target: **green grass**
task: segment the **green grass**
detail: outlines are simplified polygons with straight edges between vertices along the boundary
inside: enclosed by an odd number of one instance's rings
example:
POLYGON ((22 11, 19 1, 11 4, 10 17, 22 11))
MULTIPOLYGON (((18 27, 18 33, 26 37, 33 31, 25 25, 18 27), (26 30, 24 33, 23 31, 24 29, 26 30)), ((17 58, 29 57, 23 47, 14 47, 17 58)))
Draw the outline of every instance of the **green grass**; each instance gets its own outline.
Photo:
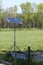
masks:
MULTIPOLYGON (((43 50, 43 30, 22 30, 18 31, 17 29, 16 34, 16 45, 22 50, 26 50, 28 46, 30 46, 32 50, 39 50, 37 49, 42 50, 43 50)), ((7 50, 12 50, 14 48, 11 49, 12 45, 14 45, 14 34, 13 30, 11 31, 0 31, 0 51, 4 50, 8 51, 7 50)))

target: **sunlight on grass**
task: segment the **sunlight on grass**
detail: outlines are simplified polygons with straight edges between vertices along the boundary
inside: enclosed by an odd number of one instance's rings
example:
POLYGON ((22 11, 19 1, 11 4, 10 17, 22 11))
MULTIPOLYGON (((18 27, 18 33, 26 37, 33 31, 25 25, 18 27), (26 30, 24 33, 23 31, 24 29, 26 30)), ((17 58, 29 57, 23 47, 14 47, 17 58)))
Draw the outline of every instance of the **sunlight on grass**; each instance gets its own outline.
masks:
MULTIPOLYGON (((32 47, 30 48, 34 50, 40 49, 43 49, 43 30, 26 30, 28 31, 24 30, 25 31, 22 30, 20 31, 16 31, 16 45, 22 50, 28 49, 27 48, 28 46, 32 47)), ((12 31, 1 31, 0 34, 0 52, 2 50, 12 50, 13 49, 14 46, 13 47, 11 46, 14 45, 14 37, 14 32, 12 31), (12 49, 10 48, 12 47, 12 48, 12 49)))

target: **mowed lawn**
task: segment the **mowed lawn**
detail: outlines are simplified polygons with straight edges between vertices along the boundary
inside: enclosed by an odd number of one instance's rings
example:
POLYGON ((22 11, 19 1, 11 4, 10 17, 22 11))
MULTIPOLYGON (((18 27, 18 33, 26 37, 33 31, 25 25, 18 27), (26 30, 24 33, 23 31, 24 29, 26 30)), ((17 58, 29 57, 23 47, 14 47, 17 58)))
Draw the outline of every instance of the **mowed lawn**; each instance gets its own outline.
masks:
MULTIPOLYGON (((28 46, 30 46, 32 50, 43 50, 43 30, 23 30, 25 31, 21 30, 20 31, 16 31, 16 45, 22 50, 26 50, 28 46)), ((14 32, 12 31, 0 31, 0 51, 4 51, 4 50, 8 51, 9 50, 13 50, 14 44, 14 32), (11 47, 12 47, 12 48, 11 49, 11 47)))

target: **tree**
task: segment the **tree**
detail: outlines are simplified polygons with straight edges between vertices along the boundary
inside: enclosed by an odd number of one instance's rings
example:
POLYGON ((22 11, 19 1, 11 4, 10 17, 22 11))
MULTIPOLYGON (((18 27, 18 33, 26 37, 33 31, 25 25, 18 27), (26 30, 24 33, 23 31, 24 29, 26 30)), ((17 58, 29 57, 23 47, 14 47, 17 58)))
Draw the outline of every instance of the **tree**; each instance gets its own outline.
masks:
POLYGON ((38 6, 38 14, 37 12, 39 22, 42 28, 43 26, 43 3, 39 3, 41 4, 38 4, 37 8, 38 6))
MULTIPOLYGON (((30 21, 30 19, 31 7, 31 3, 27 2, 24 4, 24 3, 20 5, 22 12, 22 16, 25 28, 26 26, 27 28, 30 21)), ((29 26, 30 28, 30 25, 29 26)))
POLYGON ((16 5, 14 7, 14 13, 17 14, 18 9, 16 5))
POLYGON ((39 3, 41 4, 38 4, 38 11, 39 13, 43 13, 43 3, 39 3))
POLYGON ((2 21, 2 27, 4 28, 8 27, 6 28, 13 27, 13 24, 9 23, 11 24, 7 23, 6 22, 5 18, 10 17, 16 17, 17 15, 17 6, 13 6, 15 7, 11 7, 4 9, 2 16, 3 14, 2 21))
POLYGON ((37 15, 37 4, 36 3, 32 3, 31 6, 32 6, 31 10, 32 14, 31 16, 32 22, 32 27, 35 28, 36 26, 37 18, 36 20, 37 16, 36 13, 37 15))
POLYGON ((1 23, 2 13, 3 9, 2 8, 2 0, 0 0, 0 26, 1 28, 1 23))
POLYGON ((25 4, 23 2, 20 6, 23 14, 24 12, 25 14, 25 4))
POLYGON ((0 0, 0 15, 2 12, 2 0, 0 0))

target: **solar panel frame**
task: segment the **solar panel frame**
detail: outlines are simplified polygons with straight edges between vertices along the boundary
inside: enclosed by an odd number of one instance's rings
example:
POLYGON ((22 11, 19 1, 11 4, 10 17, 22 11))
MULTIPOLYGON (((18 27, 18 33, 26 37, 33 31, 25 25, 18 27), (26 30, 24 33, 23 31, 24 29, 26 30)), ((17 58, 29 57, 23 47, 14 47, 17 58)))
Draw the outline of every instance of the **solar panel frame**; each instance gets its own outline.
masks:
POLYGON ((7 17, 7 22, 11 23, 22 24, 22 22, 21 18, 13 18, 9 17, 8 19, 7 17))

